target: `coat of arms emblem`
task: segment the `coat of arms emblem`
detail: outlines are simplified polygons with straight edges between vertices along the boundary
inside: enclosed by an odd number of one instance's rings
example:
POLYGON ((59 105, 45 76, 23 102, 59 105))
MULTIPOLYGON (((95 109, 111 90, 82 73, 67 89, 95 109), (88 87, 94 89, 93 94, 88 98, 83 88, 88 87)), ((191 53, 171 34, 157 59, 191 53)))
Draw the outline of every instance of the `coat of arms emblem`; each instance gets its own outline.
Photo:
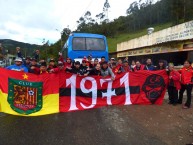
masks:
POLYGON ((25 114, 26 115, 37 112, 42 109, 42 82, 31 82, 22 80, 18 80, 10 78, 9 79, 9 88, 8 97, 8 101, 12 109, 17 112, 21 114, 25 114))

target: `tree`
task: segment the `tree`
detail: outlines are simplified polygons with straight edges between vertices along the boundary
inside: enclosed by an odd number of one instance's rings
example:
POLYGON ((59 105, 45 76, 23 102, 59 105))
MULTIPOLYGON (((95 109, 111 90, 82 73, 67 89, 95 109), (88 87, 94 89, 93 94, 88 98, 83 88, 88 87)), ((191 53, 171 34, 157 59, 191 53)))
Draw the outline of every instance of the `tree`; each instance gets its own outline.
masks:
POLYGON ((103 11, 95 16, 97 17, 96 18, 100 20, 100 23, 106 22, 107 24, 109 21, 108 14, 110 6, 110 2, 109 4, 108 0, 106 0, 103 6, 103 11))
MULTIPOLYGON (((102 11, 93 18, 91 12, 87 11, 77 22, 78 24, 77 28, 74 32, 84 32, 102 34, 108 37, 114 37, 118 34, 130 32, 134 32, 154 25, 168 23, 178 24, 182 22, 186 22, 193 19, 193 0, 159 0, 154 3, 155 0, 137 0, 130 4, 126 12, 127 16, 122 16, 110 22, 108 19, 108 13, 110 6, 109 1, 105 0, 102 11)), ((48 55, 52 55, 57 56, 58 52, 56 51, 60 51, 60 46, 61 42, 59 39, 55 44, 48 46, 48 53, 53 53, 48 55)), ((64 28, 62 36, 62 45, 66 41, 70 32, 69 28, 64 28)))
POLYGON ((105 19, 105 20, 108 24, 109 21, 108 14, 110 6, 109 2, 107 1, 109 0, 106 0, 103 7, 103 11, 106 18, 105 19))

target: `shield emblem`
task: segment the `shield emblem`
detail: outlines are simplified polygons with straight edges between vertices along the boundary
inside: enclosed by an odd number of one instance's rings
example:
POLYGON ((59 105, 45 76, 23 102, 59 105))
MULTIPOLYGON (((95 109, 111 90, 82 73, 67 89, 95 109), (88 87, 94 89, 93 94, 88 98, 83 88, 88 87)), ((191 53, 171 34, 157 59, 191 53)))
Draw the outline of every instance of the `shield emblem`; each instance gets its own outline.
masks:
POLYGON ((38 112, 42 107, 42 89, 43 83, 41 82, 31 82, 22 80, 18 80, 10 78, 8 80, 9 88, 8 97, 8 101, 12 109, 17 112, 21 114, 27 115, 33 113, 38 112))

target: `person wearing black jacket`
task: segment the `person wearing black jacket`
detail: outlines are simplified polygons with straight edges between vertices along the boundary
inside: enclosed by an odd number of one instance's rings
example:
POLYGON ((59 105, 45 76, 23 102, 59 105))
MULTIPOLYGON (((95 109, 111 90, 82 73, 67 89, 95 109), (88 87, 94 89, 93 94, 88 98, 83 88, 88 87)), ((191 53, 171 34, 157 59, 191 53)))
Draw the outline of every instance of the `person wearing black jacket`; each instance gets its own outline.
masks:
POLYGON ((100 71, 101 67, 100 64, 96 64, 95 68, 94 68, 89 71, 89 75, 101 76, 101 69, 100 71))
POLYGON ((76 74, 81 76, 82 72, 80 68, 80 63, 81 62, 77 61, 74 63, 74 67, 72 69, 68 68, 66 68, 66 71, 71 73, 76 74))
POLYGON ((166 69, 166 65, 164 61, 165 60, 159 60, 159 63, 157 67, 156 66, 156 70, 165 70, 166 69))
POLYGON ((82 64, 80 66, 80 75, 82 75, 86 76, 90 73, 88 71, 89 67, 87 66, 87 62, 84 58, 82 61, 82 64))

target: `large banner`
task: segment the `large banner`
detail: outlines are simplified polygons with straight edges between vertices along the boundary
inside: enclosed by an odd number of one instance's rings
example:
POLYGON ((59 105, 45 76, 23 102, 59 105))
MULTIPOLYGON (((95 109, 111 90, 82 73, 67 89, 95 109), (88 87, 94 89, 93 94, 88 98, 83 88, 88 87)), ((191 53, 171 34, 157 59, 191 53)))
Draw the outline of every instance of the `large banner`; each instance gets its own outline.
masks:
POLYGON ((140 72, 124 73, 116 76, 116 78, 113 82, 110 78, 102 78, 97 76, 81 77, 76 75, 68 74, 61 74, 60 79, 60 112, 65 112, 78 110, 82 110, 100 107, 110 105, 120 105, 141 104, 145 105, 152 104, 158 104, 158 105, 162 104, 163 99, 165 94, 168 77, 165 71, 158 71, 154 72, 146 71, 138 71, 140 72))
POLYGON ((71 74, 69 73, 49 74, 37 75, 26 73, 0 69, 1 73, 0 74, 1 81, 0 82, 0 112, 3 112, 16 115, 31 116, 43 115, 48 114, 62 112, 66 112, 89 109, 96 108, 109 105, 120 105, 141 104, 145 105, 154 104, 161 105, 166 91, 167 81, 168 83, 168 77, 165 71, 156 71, 152 72, 148 71, 144 71, 125 73, 116 76, 115 80, 113 82, 110 77, 105 78, 98 76, 89 76, 85 77, 71 74))

